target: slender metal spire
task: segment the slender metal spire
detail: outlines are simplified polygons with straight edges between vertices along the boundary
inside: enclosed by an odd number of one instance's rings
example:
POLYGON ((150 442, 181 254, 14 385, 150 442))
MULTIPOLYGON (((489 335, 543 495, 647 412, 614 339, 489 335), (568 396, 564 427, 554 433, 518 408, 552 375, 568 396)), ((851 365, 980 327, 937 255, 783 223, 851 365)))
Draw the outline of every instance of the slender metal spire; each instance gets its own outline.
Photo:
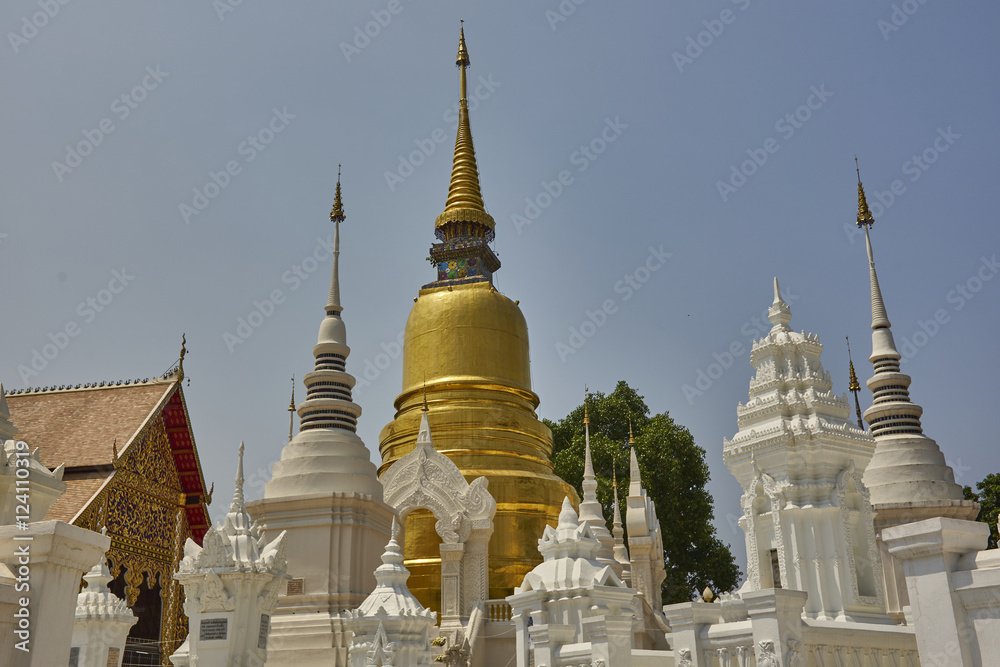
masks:
POLYGON ((863 423, 858 394, 860 390, 860 385, 853 364, 849 341, 849 337, 845 337, 847 341, 847 346, 849 354, 849 381, 850 379, 849 389, 854 395, 856 406, 856 411, 858 427, 865 430, 863 423))
POLYGON ((889 328, 891 325, 888 318, 877 277, 869 231, 874 224, 874 220, 867 203, 860 175, 859 167, 855 156, 858 179, 858 207, 857 226, 865 228, 866 245, 869 261, 871 289, 872 313, 872 329, 883 328, 889 328))
POLYGON ((335 225, 332 277, 329 298, 326 309, 328 313, 339 314, 343 310, 341 305, 340 296, 339 271, 339 247, 340 243, 339 224, 346 219, 342 202, 340 165, 338 165, 338 177, 335 194, 335 201, 329 218, 335 225))
POLYGON ((289 412, 289 427, 288 438, 289 442, 292 440, 293 434, 294 414, 296 409, 294 397, 294 391, 295 387, 294 374, 291 378, 291 383, 292 387, 291 392, 291 398, 288 410, 289 412))
POLYGON ((457 131, 452 173, 447 200, 443 213, 436 220, 435 225, 436 229, 450 222, 461 222, 478 223, 485 226, 491 234, 495 228, 495 223, 492 217, 486 212, 483 201, 470 124, 467 95, 466 68, 470 66, 470 60, 464 36, 464 23, 460 30, 460 40, 456 63, 460 70, 460 80, 459 123, 457 131))

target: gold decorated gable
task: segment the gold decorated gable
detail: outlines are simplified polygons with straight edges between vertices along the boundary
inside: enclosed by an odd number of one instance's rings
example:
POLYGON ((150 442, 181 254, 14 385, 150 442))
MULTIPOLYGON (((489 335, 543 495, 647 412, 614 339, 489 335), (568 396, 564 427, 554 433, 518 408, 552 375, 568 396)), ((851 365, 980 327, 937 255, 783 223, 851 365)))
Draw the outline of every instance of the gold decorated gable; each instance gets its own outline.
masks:
POLYGON ((169 656, 186 635, 186 622, 182 610, 182 589, 172 577, 183 554, 183 543, 192 535, 185 510, 185 497, 162 415, 157 413, 114 461, 114 473, 102 491, 92 499, 87 508, 74 523, 81 527, 96 531, 106 528, 111 544, 107 557, 112 575, 117 578, 125 570, 126 600, 130 607, 135 605, 142 585, 153 587, 158 583, 161 587, 162 610, 161 641, 165 656, 169 656))

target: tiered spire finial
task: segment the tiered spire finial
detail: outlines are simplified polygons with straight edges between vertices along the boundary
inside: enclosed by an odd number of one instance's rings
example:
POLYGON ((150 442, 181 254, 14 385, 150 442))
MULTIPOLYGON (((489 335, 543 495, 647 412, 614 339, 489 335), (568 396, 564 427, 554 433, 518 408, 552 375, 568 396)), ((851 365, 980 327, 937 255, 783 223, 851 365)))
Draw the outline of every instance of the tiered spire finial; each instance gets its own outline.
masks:
MULTIPOLYGON (((860 177, 859 167, 857 163, 857 157, 855 157, 858 177, 858 184, 859 198, 857 222, 859 227, 864 227, 865 231, 867 253, 869 258, 872 310, 872 330, 882 328, 889 329, 891 325, 888 318, 877 277, 869 231, 874 224, 874 220, 869 209, 860 177)), ((898 355, 893 344, 893 351, 898 355)))
POLYGON ((589 432, 588 390, 585 385, 585 415, 584 419, 585 435, 585 459, 584 472, 582 484, 583 496, 580 503, 579 520, 589 524, 595 536, 601 544, 601 548, 598 559, 609 564, 614 564, 613 549, 613 539, 607 528, 602 506, 597 495, 598 484, 593 466, 589 432))
POLYGON ((857 423, 859 428, 864 429, 858 394, 860 390, 860 384, 857 377, 851 356, 849 337, 845 337, 847 341, 847 346, 849 354, 849 389, 854 395, 856 406, 857 423))
POLYGON ((865 194, 861 180, 857 156, 855 156, 856 166, 856 170, 858 178, 858 211, 857 222, 858 226, 870 227, 874 224, 874 220, 867 203, 865 194))
POLYGON ((240 512, 245 513, 244 482, 245 482, 243 468, 244 446, 244 442, 241 441, 238 452, 238 461, 233 500, 231 504, 230 512, 240 512))
POLYGON ((339 314, 342 310, 340 298, 339 271, 339 247, 340 243, 339 224, 346 219, 342 202, 340 165, 338 163, 338 178, 335 193, 335 201, 329 218, 335 225, 332 278, 328 303, 326 309, 328 313, 339 314))
POLYGON ((486 212, 483 201, 469 118, 467 91, 466 68, 470 67, 470 60, 465 40, 464 21, 460 31, 460 40, 456 63, 460 70, 460 89, 459 118, 453 162, 453 169, 445 209, 435 222, 436 229, 450 222, 478 223, 485 226, 491 236, 495 226, 493 218, 486 212))

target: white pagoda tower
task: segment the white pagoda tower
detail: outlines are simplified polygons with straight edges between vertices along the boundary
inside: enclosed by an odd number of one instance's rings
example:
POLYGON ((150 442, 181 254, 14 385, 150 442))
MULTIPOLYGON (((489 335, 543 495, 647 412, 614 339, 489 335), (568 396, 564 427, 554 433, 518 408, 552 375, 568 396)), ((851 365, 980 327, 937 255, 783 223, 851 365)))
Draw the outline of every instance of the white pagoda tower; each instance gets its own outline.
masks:
POLYGON ((882 544, 881 533, 885 528, 936 517, 975 520, 979 509, 976 503, 963 499, 962 488, 955 481, 953 472, 936 442, 923 434, 921 423, 922 407, 912 402, 909 396, 910 376, 900 371, 901 354, 896 349, 876 272, 869 231, 874 222, 858 172, 858 225, 864 227, 870 275, 872 319, 872 353, 870 358, 875 374, 866 382, 873 395, 873 405, 863 413, 876 442, 875 451, 864 473, 864 481, 870 491, 871 502, 876 511, 875 528, 882 556, 888 612, 900 621, 909 600, 902 567, 882 544))
POLYGON ((270 537, 286 530, 289 580, 272 619, 268 653, 268 665, 303 667, 315 665, 346 667, 351 634, 343 626, 349 610, 359 606, 376 586, 371 564, 377 562, 389 537, 394 511, 383 502, 383 489, 370 458, 370 451, 355 431, 362 409, 351 398, 356 379, 345 370, 349 350, 342 312, 339 281, 339 224, 345 220, 339 176, 331 219, 335 226, 332 278, 328 302, 313 352, 316 367, 303 378, 308 395, 298 407, 300 430, 283 448, 280 461, 274 464, 272 479, 266 484, 264 498, 248 505, 270 537))
POLYGON ((741 526, 747 539, 748 577, 743 592, 782 587, 808 592, 804 613, 811 618, 834 620, 884 620, 883 591, 873 528, 872 508, 860 477, 876 446, 868 434, 850 421, 850 406, 845 395, 834 396, 830 376, 820 362, 822 346, 817 335, 790 330, 791 313, 774 278, 774 300, 769 310, 770 332, 752 346, 751 361, 757 373, 750 383, 749 400, 737 408, 739 432, 724 444, 724 461, 743 489, 741 526))

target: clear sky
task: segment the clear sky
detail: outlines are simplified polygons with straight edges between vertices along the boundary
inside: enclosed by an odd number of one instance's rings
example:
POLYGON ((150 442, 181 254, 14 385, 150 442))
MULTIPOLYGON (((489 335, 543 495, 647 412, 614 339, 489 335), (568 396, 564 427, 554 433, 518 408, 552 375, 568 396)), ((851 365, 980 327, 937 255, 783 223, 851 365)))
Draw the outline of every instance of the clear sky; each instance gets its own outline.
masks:
POLYGON ((750 346, 778 275, 793 312, 792 327, 820 334, 837 393, 847 392, 847 334, 862 381, 870 377, 870 313, 865 248, 856 232, 856 153, 876 219, 872 237, 887 307, 928 435, 937 439, 963 485, 998 471, 996 398, 1000 236, 995 210, 1000 5, 984 1, 766 3, 756 0, 657 3, 561 2, 425 3, 401 0, 352 3, 206 0, 148 4, 10 0, 0 10, 4 132, 0 136, 0 268, 3 326, 0 378, 10 388, 153 376, 169 368, 187 332, 187 399, 206 478, 216 484, 215 520, 229 503, 238 442, 246 441, 248 498, 257 498, 286 438, 289 376, 307 373, 329 283, 330 263, 324 251, 338 163, 343 163, 342 295, 352 351, 347 368, 359 377, 360 435, 374 451, 402 381, 396 344, 419 286, 435 278, 425 258, 448 186, 458 80, 454 63, 460 17, 464 18, 470 56, 471 118, 486 205, 497 221, 498 287, 522 307, 530 327, 534 388, 541 398, 540 416, 557 420, 580 402, 584 384, 605 393, 625 378, 656 412, 667 411, 708 451, 719 534, 745 566, 743 535, 735 527, 740 489, 721 461, 722 439, 736 434, 736 403, 747 398, 750 346), (34 353, 72 324, 77 335, 29 376, 34 353))

